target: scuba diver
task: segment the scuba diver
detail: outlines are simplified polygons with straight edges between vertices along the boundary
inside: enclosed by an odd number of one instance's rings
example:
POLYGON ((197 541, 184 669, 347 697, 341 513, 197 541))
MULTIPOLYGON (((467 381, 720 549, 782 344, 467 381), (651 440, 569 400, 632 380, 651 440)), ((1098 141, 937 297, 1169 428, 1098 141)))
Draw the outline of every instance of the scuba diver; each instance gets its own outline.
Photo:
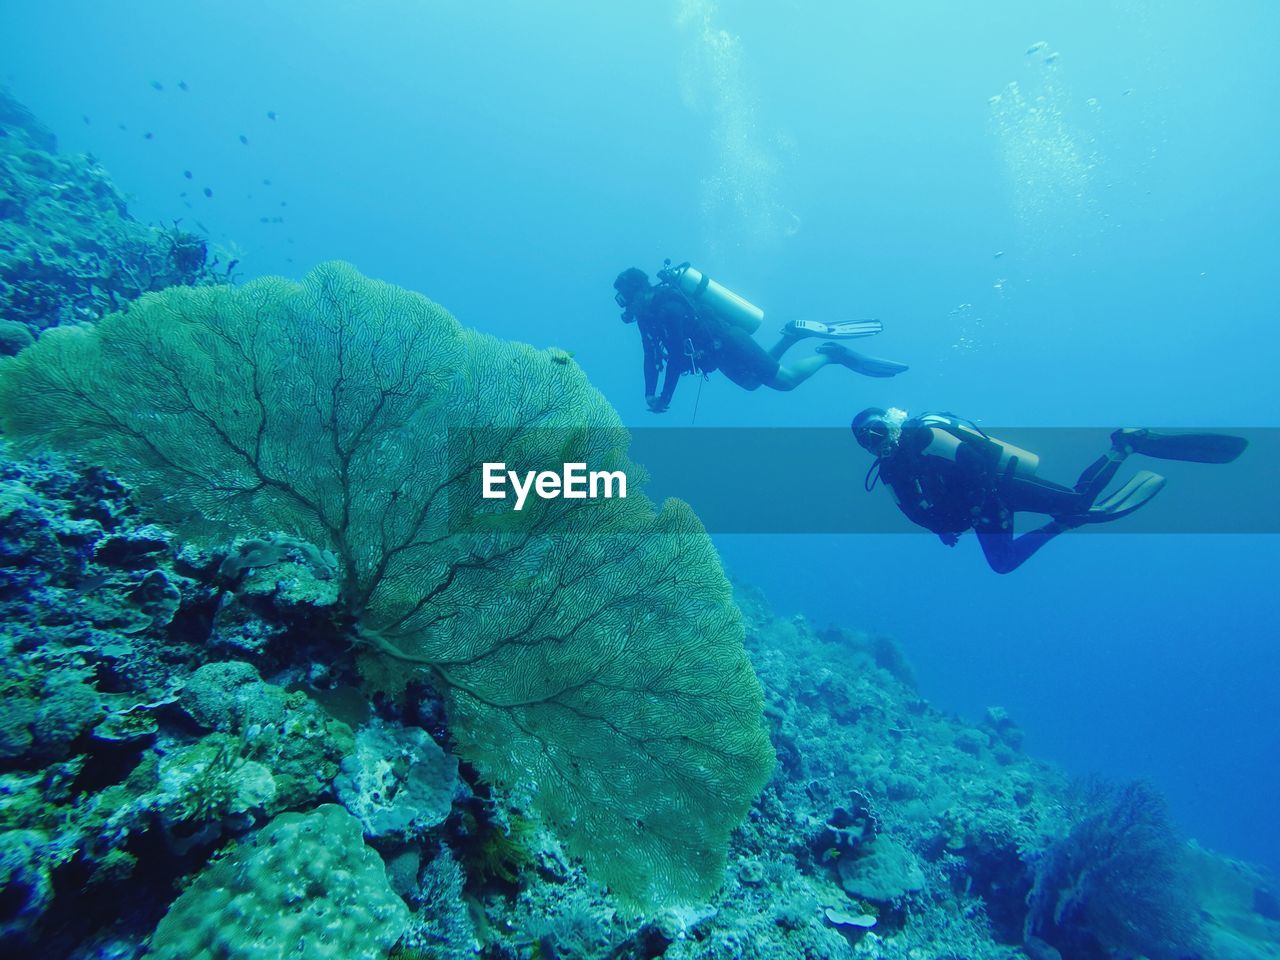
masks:
POLYGON ((1146 504, 1163 488, 1166 479, 1150 471, 1141 471, 1107 497, 1098 499, 1130 453, 1161 459, 1208 463, 1230 463, 1240 456, 1249 442, 1241 437, 1208 433, 1172 435, 1145 429, 1119 429, 1112 433, 1112 447, 1083 472, 1071 488, 1037 477, 1038 455, 991 437, 972 423, 947 414, 932 413, 909 419, 904 411, 867 408, 855 416, 850 426, 859 445, 876 457, 863 486, 870 492, 880 479, 890 488, 902 512, 913 522, 936 533, 944 543, 953 547, 963 532, 973 528, 991 569, 1002 574, 1014 570, 1058 534, 1085 524, 1108 522, 1127 516, 1146 504), (1045 514, 1052 520, 1040 527, 1014 536, 1014 513, 1022 511, 1045 514))
POLYGON ((658 275, 659 282, 652 286, 647 274, 635 267, 625 270, 615 279, 616 303, 623 308, 622 321, 637 324, 643 343, 646 404, 653 413, 666 412, 682 374, 706 375, 719 369, 733 382, 748 391, 764 386, 783 391, 790 391, 827 364, 838 364, 869 377, 891 377, 908 369, 904 364, 862 355, 835 341, 875 335, 883 328, 878 320, 849 321, 830 325, 811 321, 792 321, 783 328, 780 341, 767 352, 751 336, 764 319, 764 312, 685 263, 672 268, 669 259, 658 275), (783 367, 779 361, 787 350, 806 337, 822 337, 825 341, 814 355, 783 367), (666 368, 661 394, 657 393, 658 376, 666 368))

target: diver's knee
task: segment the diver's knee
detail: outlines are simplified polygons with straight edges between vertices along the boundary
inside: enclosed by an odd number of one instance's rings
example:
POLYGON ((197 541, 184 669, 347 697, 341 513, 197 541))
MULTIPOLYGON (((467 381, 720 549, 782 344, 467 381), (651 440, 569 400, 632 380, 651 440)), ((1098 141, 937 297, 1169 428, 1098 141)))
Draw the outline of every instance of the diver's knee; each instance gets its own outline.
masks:
POLYGON ((1014 571, 1021 565, 1021 561, 1008 558, 993 558, 988 555, 987 559, 990 567, 996 574, 1005 575, 1014 571))

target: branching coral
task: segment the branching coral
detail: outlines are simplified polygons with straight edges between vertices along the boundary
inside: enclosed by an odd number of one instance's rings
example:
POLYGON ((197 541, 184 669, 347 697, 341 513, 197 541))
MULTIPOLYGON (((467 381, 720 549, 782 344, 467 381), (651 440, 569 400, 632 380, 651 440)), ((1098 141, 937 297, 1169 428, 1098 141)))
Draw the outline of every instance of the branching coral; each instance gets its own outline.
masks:
POLYGON ((1202 924, 1186 875, 1184 850, 1172 827, 1162 796, 1141 781, 1116 788, 1100 781, 1090 781, 1078 787, 1076 822, 1069 833, 1042 854, 1028 901, 1026 938, 1048 942, 1067 956, 1087 955, 1091 946, 1134 953, 1160 960, 1171 960, 1190 954, 1202 938, 1202 924))

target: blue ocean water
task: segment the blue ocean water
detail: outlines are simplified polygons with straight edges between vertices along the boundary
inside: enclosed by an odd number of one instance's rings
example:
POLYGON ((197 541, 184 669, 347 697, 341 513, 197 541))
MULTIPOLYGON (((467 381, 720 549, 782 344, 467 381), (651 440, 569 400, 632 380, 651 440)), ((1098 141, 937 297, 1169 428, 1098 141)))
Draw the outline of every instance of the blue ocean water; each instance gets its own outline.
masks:
MULTIPOLYGON (((987 3, 979 11, 948 3, 710 2, 447 5, 416 2, 182 5, 134 1, 4 4, 2 80, 58 133, 62 149, 99 155, 142 219, 202 226, 244 275, 301 273, 332 257, 436 298, 467 324, 507 337, 568 348, 631 425, 691 424, 695 387, 686 382, 662 422, 644 409, 635 332, 619 323, 609 283, 621 267, 690 259, 780 319, 879 316, 887 325, 873 349, 913 365, 903 378, 876 382, 826 370, 795 394, 743 393, 717 377, 701 391, 699 426, 836 426, 869 403, 955 411, 989 424, 1098 426, 1149 425, 1266 426, 1277 424, 1275 242, 1280 215, 1273 170, 1278 134, 1265 109, 1280 93, 1274 61, 1280 10, 1258 1, 1222 9, 1184 2, 987 3)), ((1066 537, 1009 578, 990 574, 971 539, 948 551, 932 537, 717 537, 730 572, 765 587, 776 606, 895 636, 908 651, 929 699, 968 716, 999 702, 1027 729, 1029 751, 1076 770, 1149 777, 1167 793, 1184 828, 1207 845, 1280 868, 1277 683, 1275 536, 1066 537)), ((830 474, 783 495, 808 497, 814 509, 862 493, 862 477, 830 474)))

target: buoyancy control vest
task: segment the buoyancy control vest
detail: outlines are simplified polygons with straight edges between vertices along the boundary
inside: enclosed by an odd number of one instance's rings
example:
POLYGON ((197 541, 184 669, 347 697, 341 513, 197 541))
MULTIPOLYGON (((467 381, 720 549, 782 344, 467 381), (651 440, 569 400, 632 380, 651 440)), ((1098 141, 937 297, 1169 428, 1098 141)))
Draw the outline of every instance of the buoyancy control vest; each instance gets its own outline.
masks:
POLYGON ((997 491, 1001 483, 1016 478, 1030 478, 1039 466, 1038 455, 992 437, 969 422, 945 413, 927 413, 903 423, 897 451, 881 465, 880 474, 891 490, 900 508, 912 521, 937 533, 959 533, 971 528, 987 498, 997 491))

